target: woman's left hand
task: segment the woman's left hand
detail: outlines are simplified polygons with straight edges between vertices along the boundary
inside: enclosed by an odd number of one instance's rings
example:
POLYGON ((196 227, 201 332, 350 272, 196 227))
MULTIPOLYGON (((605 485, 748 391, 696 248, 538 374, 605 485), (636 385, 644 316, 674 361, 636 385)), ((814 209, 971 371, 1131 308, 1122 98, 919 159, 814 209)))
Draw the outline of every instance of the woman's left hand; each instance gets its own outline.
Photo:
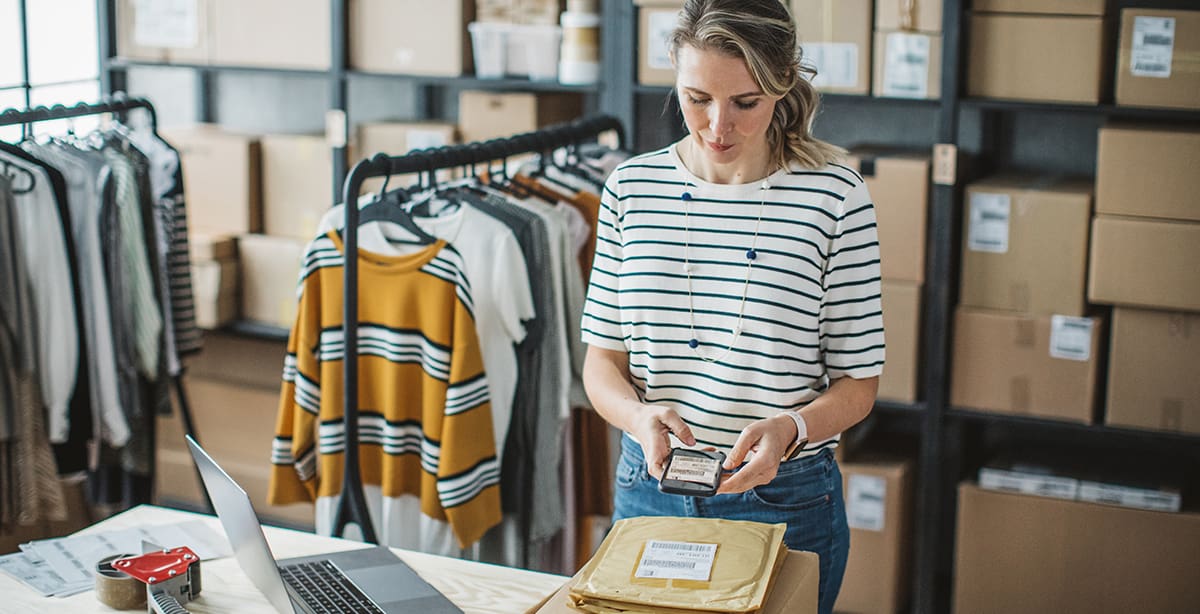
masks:
POLYGON ((753 422, 744 429, 728 455, 724 467, 727 472, 740 466, 749 452, 753 451, 753 458, 743 466, 736 473, 728 474, 719 487, 717 494, 727 494, 740 493, 772 481, 776 475, 782 458, 795 440, 797 435, 795 422, 787 416, 779 415, 774 417, 753 422))

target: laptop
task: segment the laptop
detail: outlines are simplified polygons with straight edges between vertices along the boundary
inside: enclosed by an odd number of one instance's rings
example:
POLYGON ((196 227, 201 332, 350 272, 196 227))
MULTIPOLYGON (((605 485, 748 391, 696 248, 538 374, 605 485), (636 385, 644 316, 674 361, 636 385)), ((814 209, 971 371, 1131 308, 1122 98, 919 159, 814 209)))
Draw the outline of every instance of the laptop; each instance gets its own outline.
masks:
POLYGON ((189 436, 185 436, 192 455, 213 505, 243 571, 280 614, 371 613, 463 614, 461 610, 425 581, 385 546, 275 561, 247 493, 189 436))

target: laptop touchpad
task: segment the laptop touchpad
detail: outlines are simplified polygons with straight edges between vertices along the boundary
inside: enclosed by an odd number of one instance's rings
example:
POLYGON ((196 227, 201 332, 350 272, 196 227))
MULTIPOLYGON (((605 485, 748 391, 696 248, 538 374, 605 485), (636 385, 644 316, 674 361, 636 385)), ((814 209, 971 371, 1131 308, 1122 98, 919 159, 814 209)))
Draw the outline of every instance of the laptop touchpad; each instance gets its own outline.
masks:
POLYGON ((383 604, 397 601, 401 601, 438 594, 436 590, 404 565, 387 565, 353 570, 345 573, 354 583, 370 595, 378 603, 383 604))

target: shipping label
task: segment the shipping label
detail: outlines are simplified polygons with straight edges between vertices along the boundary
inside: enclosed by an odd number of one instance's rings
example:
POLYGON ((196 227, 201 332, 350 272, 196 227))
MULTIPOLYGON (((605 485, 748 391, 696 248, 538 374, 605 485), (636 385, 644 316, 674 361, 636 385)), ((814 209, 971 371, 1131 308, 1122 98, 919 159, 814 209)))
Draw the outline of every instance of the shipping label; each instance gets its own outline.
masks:
POLYGON ((1051 320, 1050 351, 1050 357, 1085 362, 1091 359, 1092 336, 1094 325, 1093 319, 1058 315, 1053 315, 1051 320))
POLYGON ((978 192, 971 194, 969 205, 968 250, 975 251, 997 253, 1007 253, 1009 246, 1009 231, 1011 212, 1011 197, 1006 194, 978 192))
POLYGON ((665 70, 673 69, 669 53, 668 40, 678 21, 679 12, 671 11, 652 11, 648 18, 648 34, 647 65, 651 68, 665 70))
POLYGON ((195 47, 199 41, 197 0, 136 0, 133 33, 134 41, 138 46, 172 48, 186 48, 195 47))
POLYGON ((804 46, 804 53, 807 61, 816 69, 817 73, 811 83, 818 88, 848 88, 856 86, 859 80, 858 68, 859 64, 859 45, 852 43, 834 43, 810 43, 804 46))
POLYGON ((886 97, 915 98, 927 98, 929 90, 930 40, 927 36, 897 32, 886 35, 885 61, 882 95, 886 97))
POLYGON ((711 572, 717 549, 717 544, 652 540, 648 540, 645 546, 635 574, 638 578, 652 578, 706 581, 710 580, 711 572))
POLYGON ((1171 74, 1175 33, 1175 18, 1167 17, 1137 16, 1134 20, 1134 31, 1132 45, 1130 70, 1133 76, 1142 77, 1169 78, 1171 74))
POLYGON ((853 474, 848 477, 848 490, 846 500, 846 510, 848 523, 850 528, 860 529, 879 532, 884 530, 886 517, 885 507, 886 497, 886 481, 883 477, 859 474, 853 474))

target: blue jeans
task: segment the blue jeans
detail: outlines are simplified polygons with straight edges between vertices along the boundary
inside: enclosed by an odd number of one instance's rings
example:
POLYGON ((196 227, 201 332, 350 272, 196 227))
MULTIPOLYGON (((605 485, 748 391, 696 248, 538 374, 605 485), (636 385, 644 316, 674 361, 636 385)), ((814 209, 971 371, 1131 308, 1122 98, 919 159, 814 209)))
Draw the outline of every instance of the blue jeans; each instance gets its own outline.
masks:
POLYGON ((814 552, 820 556, 819 613, 831 614, 841 585, 849 549, 849 535, 842 490, 842 478, 831 448, 812 456, 782 463, 775 480, 740 494, 719 495, 707 498, 667 494, 658 491, 658 482, 648 474, 641 446, 627 436, 622 436, 622 452, 617 466, 614 505, 614 520, 642 516, 713 517, 728 519, 787 524, 784 541, 789 549, 814 552))

